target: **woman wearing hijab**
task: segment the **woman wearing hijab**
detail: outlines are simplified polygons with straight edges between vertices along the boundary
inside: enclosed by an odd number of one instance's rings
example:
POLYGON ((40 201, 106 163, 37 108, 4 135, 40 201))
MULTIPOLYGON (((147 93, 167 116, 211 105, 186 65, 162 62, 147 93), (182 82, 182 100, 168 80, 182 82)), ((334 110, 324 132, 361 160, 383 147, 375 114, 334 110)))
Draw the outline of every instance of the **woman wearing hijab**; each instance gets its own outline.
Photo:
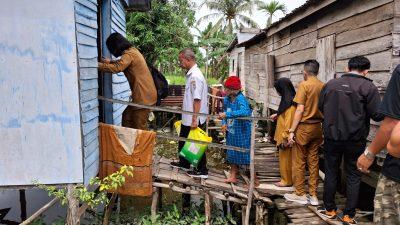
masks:
MULTIPOLYGON (((114 73, 124 72, 124 74, 128 80, 131 91, 132 102, 151 106, 156 104, 157 100, 157 91, 151 74, 143 55, 135 48, 132 45, 125 37, 118 33, 113 33, 107 38, 106 43, 108 49, 113 56, 121 58, 114 61, 107 59, 105 59, 98 64, 100 70, 105 72, 114 73)), ((139 109, 129 105, 124 111, 122 115, 122 126, 136 129, 147 130, 147 123, 150 111, 147 109, 139 109)))
POLYGON ((276 90, 281 97, 281 101, 278 110, 277 114, 271 116, 272 119, 277 119, 277 124, 274 139, 276 142, 277 147, 279 151, 279 160, 281 179, 279 182, 275 183, 276 186, 281 187, 288 187, 292 186, 292 182, 291 147, 288 143, 289 132, 288 131, 291 125, 296 107, 293 101, 296 93, 293 85, 289 78, 280 78, 275 82, 274 86, 276 90))

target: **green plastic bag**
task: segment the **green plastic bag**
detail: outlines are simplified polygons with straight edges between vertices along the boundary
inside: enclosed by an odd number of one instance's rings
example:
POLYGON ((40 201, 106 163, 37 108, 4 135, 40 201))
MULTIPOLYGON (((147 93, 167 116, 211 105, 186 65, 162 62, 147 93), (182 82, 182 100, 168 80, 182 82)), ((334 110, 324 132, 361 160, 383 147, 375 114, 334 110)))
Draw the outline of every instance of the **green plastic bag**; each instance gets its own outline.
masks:
MULTIPOLYGON (((204 154, 206 150, 208 145, 206 144, 202 144, 194 143, 187 141, 186 141, 182 149, 179 154, 187 160, 195 167, 197 167, 197 166, 204 154)), ((195 128, 197 129, 193 129, 189 132, 188 139, 189 139, 207 142, 210 143, 212 142, 212 138, 207 135, 207 133, 200 128, 195 128)), ((176 121, 178 122, 175 122, 174 126, 178 134, 180 133, 181 123, 181 121, 176 121)))

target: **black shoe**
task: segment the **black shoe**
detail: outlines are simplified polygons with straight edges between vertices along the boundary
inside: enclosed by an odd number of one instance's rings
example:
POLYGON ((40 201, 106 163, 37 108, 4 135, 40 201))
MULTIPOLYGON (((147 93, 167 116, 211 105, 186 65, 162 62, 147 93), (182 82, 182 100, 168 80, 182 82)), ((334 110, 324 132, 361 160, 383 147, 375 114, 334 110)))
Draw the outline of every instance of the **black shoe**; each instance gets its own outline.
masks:
POLYGON ((188 171, 187 174, 188 175, 193 178, 198 178, 207 179, 208 177, 208 172, 203 172, 196 170, 192 170, 194 171, 188 171))
POLYGON ((186 172, 189 171, 190 167, 186 167, 182 166, 179 162, 171 162, 170 164, 173 168, 177 168, 182 170, 186 172))

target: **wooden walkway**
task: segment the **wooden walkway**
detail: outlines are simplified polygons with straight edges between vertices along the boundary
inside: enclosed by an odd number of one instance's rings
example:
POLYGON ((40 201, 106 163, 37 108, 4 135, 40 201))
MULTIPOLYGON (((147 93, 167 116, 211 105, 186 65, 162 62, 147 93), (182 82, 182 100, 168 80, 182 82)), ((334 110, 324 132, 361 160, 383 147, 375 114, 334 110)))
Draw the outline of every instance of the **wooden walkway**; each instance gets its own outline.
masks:
MULTIPOLYGON (((268 143, 256 143, 255 156, 255 170, 260 181, 260 186, 255 189, 254 194, 254 204, 256 207, 256 224, 265 224, 262 221, 267 207, 275 207, 280 211, 284 213, 290 221, 289 224, 314 224, 318 225, 329 224, 342 224, 335 220, 324 221, 316 211, 315 207, 288 202, 282 197, 286 193, 291 193, 294 188, 280 188, 272 184, 280 180, 279 167, 279 161, 276 150, 276 147, 268 143)), ((209 175, 208 179, 195 179, 190 177, 183 171, 169 166, 172 160, 155 155, 153 165, 153 174, 155 191, 159 188, 168 188, 177 192, 194 195, 206 195, 210 197, 243 205, 247 202, 248 192, 247 185, 249 181, 248 177, 241 173, 238 184, 229 184, 224 182, 228 175, 227 171, 212 169, 209 170, 209 175)), ((319 199, 321 204, 323 188, 323 182, 320 180, 318 188, 319 199)), ((365 225, 374 223, 358 223, 365 225)), ((343 197, 340 197, 343 203, 343 197)))

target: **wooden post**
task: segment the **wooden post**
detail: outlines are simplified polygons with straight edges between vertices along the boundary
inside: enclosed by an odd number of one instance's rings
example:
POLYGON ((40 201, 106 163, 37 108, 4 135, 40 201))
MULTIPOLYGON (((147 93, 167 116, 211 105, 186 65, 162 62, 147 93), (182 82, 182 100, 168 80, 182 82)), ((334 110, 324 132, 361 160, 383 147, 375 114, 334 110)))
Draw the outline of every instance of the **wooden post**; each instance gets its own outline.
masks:
POLYGON ((25 191, 24 189, 20 189, 19 191, 20 203, 20 209, 21 213, 20 218, 21 216, 21 221, 23 221, 27 219, 27 215, 26 200, 26 196, 25 191))
POLYGON ((242 205, 242 223, 243 225, 246 224, 246 205, 242 205))
POLYGON ((41 214, 47 210, 52 206, 58 201, 58 198, 55 198, 41 208, 35 213, 27 219, 21 223, 19 224, 21 225, 25 225, 29 224, 39 217, 41 214))
POLYGON ((206 192, 204 196, 205 202, 205 215, 206 219, 205 224, 207 225, 211 225, 211 199, 210 195, 206 192))
POLYGON ((254 189, 255 174, 254 167, 254 157, 255 137, 255 125, 256 121, 252 120, 251 137, 250 159, 250 183, 248 197, 247 205, 245 213, 245 225, 249 225, 250 213, 251 206, 252 204, 252 200, 254 189))
POLYGON ((67 219, 66 224, 69 225, 79 225, 80 223, 79 207, 79 201, 74 195, 74 191, 75 189, 73 184, 68 184, 67 189, 68 210, 67 215, 67 219))
POLYGON ((317 40, 316 49, 316 59, 320 64, 320 70, 322 72, 318 74, 318 78, 323 82, 325 83, 329 81, 330 80, 335 78, 334 76, 336 72, 336 62, 335 35, 331 35, 317 40))
POLYGON ((116 218, 116 224, 120 224, 120 212, 121 206, 120 208, 121 204, 121 196, 116 196, 118 197, 117 201, 117 205, 116 218))
POLYGON ((256 223, 254 224, 258 225, 262 225, 266 224, 264 222, 264 203, 260 201, 258 201, 256 205, 256 223))
POLYGON ((106 208, 105 213, 104 211, 103 225, 108 225, 113 206, 115 202, 117 195, 116 193, 113 193, 111 197, 110 201, 107 207, 106 208))
POLYGON ((160 188, 156 187, 153 187, 152 203, 151 208, 151 213, 152 221, 154 222, 155 218, 156 220, 157 209, 159 197, 159 192, 160 188))

